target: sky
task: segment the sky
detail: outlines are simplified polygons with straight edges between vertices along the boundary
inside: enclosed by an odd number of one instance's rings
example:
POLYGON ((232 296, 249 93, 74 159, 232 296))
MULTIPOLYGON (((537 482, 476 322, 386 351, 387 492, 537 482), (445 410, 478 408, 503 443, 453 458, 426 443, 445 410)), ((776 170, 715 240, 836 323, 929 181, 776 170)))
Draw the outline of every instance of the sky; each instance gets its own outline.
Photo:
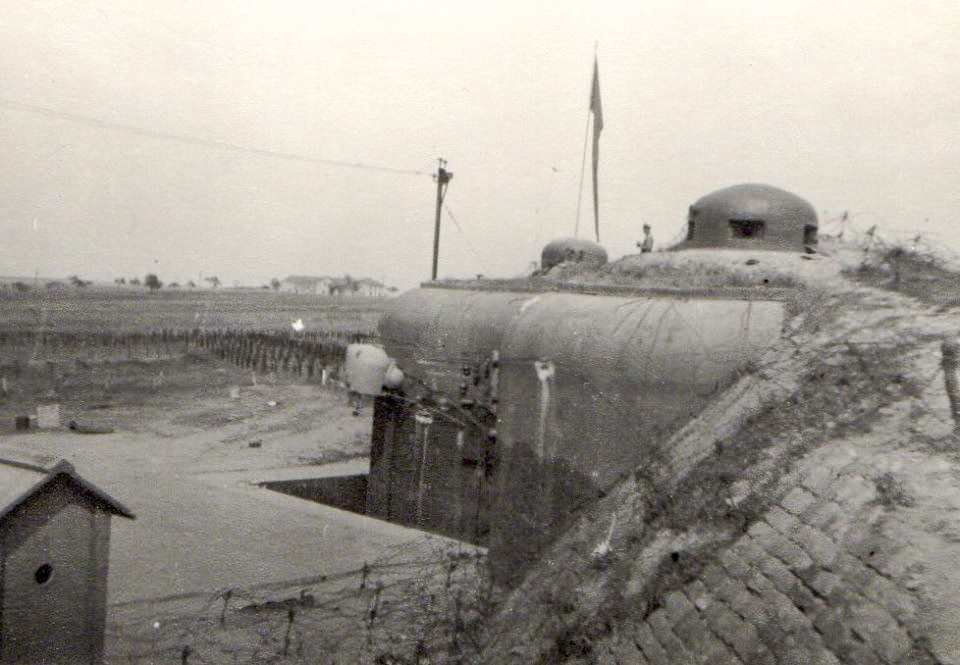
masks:
POLYGON ((824 224, 848 210, 855 223, 923 237, 960 252, 960 186, 960 13, 953 2, 672 0, 481 2, 138 0, 0 2, 0 274, 106 280, 156 273, 167 283, 217 275, 224 284, 257 285, 292 274, 370 277, 406 289, 430 276, 436 188, 431 176, 442 156, 452 173, 442 218, 439 276, 518 276, 551 238, 594 233, 589 164, 578 209, 594 52, 598 58, 604 123, 599 162, 600 240, 613 258, 633 252, 643 223, 650 223, 661 246, 684 232, 687 206, 705 193, 740 182, 763 182, 791 190, 813 203, 824 224))

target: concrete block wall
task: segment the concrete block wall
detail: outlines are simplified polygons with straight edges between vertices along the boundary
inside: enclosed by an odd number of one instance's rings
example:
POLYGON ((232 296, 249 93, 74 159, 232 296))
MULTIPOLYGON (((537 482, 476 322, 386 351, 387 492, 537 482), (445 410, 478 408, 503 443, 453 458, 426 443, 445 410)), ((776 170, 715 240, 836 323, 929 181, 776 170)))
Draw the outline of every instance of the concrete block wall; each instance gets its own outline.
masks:
POLYGON ((911 587, 911 573, 924 563, 923 549, 895 536, 875 480, 883 471, 857 458, 850 446, 836 445, 810 455, 803 465, 781 483, 782 496, 743 534, 728 545, 692 579, 666 594, 661 604, 640 621, 625 620, 599 650, 601 663, 711 663, 828 664, 833 663, 894 664, 945 662, 926 649, 920 599, 911 587))

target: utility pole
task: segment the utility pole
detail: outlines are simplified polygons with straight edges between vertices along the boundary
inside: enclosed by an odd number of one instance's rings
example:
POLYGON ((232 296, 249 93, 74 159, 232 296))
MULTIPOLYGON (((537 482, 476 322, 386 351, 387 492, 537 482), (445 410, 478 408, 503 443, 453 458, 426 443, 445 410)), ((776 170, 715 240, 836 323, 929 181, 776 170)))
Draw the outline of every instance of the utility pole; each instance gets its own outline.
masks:
POLYGON ((437 280, 441 211, 448 183, 454 174, 449 172, 445 169, 447 162, 441 157, 438 161, 438 169, 437 173, 434 177, 437 183, 437 191, 433 253, 432 271, 431 280, 437 280))

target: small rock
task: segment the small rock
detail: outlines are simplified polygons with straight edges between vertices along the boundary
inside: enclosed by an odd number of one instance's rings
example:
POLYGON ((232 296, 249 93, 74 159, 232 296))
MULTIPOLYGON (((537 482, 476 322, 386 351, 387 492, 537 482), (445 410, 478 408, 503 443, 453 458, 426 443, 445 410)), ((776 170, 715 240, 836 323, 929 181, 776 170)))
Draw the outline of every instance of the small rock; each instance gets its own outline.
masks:
POLYGON ((248 447, 253 448, 260 448, 262 445, 262 440, 256 440, 248 443, 248 447))

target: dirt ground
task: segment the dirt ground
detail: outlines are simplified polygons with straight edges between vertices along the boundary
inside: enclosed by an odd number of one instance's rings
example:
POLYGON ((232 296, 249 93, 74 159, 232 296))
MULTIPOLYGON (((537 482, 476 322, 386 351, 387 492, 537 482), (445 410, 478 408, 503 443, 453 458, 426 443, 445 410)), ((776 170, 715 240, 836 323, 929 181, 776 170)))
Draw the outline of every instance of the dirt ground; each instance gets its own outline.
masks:
MULTIPOLYGON (((281 375, 253 377, 250 373, 199 355, 149 361, 124 361, 72 367, 58 377, 56 395, 46 389, 46 366, 28 367, 10 386, 10 396, 0 407, 4 418, 30 410, 30 401, 61 403, 63 429, 0 434, 0 454, 69 459, 83 475, 130 507, 137 520, 113 519, 108 600, 107 661, 114 662, 254 662, 279 658, 294 662, 323 662, 344 645, 316 626, 332 617, 345 626, 334 634, 354 635, 353 622, 363 627, 364 639, 352 654, 357 660, 373 661, 385 641, 394 649, 405 642, 379 634, 398 622, 369 622, 370 602, 401 604, 417 595, 401 585, 417 584, 469 555, 450 541, 264 489, 259 481, 357 473, 367 469, 371 416, 370 404, 355 417, 342 388, 300 382, 281 375), (80 434, 65 427, 70 420, 110 433, 80 434), (316 600, 342 597, 347 588, 351 593, 331 606, 316 600), (312 600, 285 604, 282 599, 302 597, 312 600)), ((416 649, 416 633, 410 632, 408 650, 416 649)))

